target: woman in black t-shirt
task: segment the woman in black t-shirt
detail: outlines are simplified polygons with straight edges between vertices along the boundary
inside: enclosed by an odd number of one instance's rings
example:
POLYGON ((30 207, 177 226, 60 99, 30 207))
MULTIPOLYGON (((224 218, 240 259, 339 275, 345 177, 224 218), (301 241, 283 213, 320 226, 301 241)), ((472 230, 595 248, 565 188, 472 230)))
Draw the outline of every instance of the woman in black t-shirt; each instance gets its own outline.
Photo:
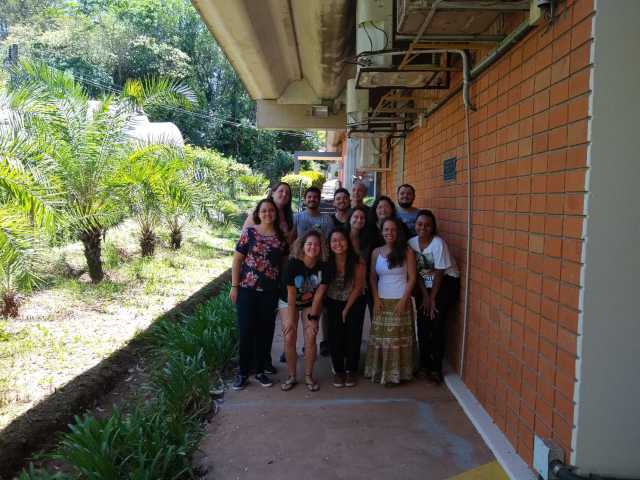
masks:
POLYGON ((296 383, 296 346, 298 319, 301 314, 304 331, 305 351, 305 383, 310 392, 319 391, 319 386, 312 377, 316 354, 316 338, 321 311, 322 299, 328 283, 328 274, 325 263, 328 257, 328 248, 325 240, 320 232, 316 230, 310 230, 294 242, 291 248, 291 255, 285 271, 284 278, 285 287, 281 291, 279 307, 285 346, 285 354, 289 371, 289 377, 281 387, 283 391, 289 391, 296 383))
POLYGON ((238 376, 233 386, 234 390, 240 390, 244 388, 248 379, 251 362, 255 360, 256 368, 255 379, 263 386, 268 387, 273 384, 265 374, 265 368, 270 361, 270 351, 273 332, 274 312, 277 306, 281 275, 281 265, 288 252, 288 245, 279 225, 278 210, 274 200, 266 198, 260 201, 253 214, 254 225, 244 229, 237 244, 232 265, 232 284, 229 296, 230 300, 236 304, 238 320, 239 340, 239 369, 238 376))

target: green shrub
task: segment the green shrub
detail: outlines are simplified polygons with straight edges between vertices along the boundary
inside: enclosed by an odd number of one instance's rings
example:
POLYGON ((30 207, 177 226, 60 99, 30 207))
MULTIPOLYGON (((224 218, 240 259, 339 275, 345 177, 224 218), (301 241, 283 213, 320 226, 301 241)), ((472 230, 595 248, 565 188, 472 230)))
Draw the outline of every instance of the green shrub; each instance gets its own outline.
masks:
POLYGON ((322 189, 323 186, 326 181, 326 177, 323 173, 315 171, 304 171, 299 173, 301 175, 310 178, 312 182, 312 186, 322 189))
POLYGON ((154 330, 152 334, 154 345, 152 352, 158 358, 178 357, 183 354, 194 358, 200 353, 210 372, 221 372, 236 355, 238 344, 237 317, 235 306, 228 298, 229 284, 222 291, 220 295, 198 306, 193 315, 183 317, 180 322, 161 321, 154 330))
POLYGON ((261 174, 255 175, 257 176, 245 175, 241 176, 238 180, 244 193, 251 196, 258 195, 266 195, 266 192, 269 186, 269 181, 261 174))
POLYGON ((162 370, 156 370, 149 377, 150 383, 143 386, 149 389, 163 395, 168 406, 177 413, 185 412, 195 414, 208 411, 211 405, 211 399, 210 392, 212 385, 209 369, 203 359, 203 352, 201 349, 195 357, 189 356, 182 353, 178 356, 169 357, 162 370))
POLYGON ((371 207, 371 205, 372 207, 375 200, 375 197, 365 197, 365 198, 363 201, 364 204, 371 207))
MULTIPOLYGON (((83 479, 97 480, 125 478, 138 479, 178 478, 187 473, 193 477, 189 464, 190 458, 199 446, 202 437, 196 417, 174 412, 161 397, 142 406, 129 407, 129 414, 124 414, 114 405, 114 415, 102 420, 90 413, 85 415, 83 420, 76 416, 76 424, 70 425, 71 433, 64 434, 60 451, 50 456, 56 459, 65 461, 75 469, 83 479)), ((78 478, 76 475, 60 478, 78 478)))
POLYGON ((293 174, 282 177, 281 181, 286 183, 290 186, 292 193, 292 197, 298 197, 299 193, 300 185, 300 181, 302 181, 302 192, 304 195, 304 191, 312 185, 312 181, 309 177, 300 175, 294 175, 293 174))

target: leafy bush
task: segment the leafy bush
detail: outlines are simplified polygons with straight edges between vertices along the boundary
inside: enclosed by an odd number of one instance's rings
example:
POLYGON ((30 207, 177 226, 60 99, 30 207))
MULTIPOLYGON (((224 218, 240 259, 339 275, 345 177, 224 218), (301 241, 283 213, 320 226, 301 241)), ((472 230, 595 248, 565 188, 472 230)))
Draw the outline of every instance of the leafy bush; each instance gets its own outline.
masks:
POLYGON ((228 298, 228 288, 218 296, 200 305, 191 316, 185 316, 180 322, 161 321, 152 333, 155 345, 152 350, 155 356, 159 358, 168 357, 176 357, 182 354, 194 357, 201 353, 202 358, 210 371, 218 372, 225 368, 236 354, 238 343, 237 318, 235 306, 228 298))
POLYGON ((312 186, 322 189, 323 185, 327 181, 326 177, 323 173, 315 171, 304 171, 299 173, 301 175, 310 178, 312 182, 312 186))
POLYGON ((290 186, 292 193, 292 197, 298 197, 300 186, 300 181, 302 181, 302 191, 304 194, 304 190, 312 186, 312 181, 309 177, 300 175, 294 175, 293 174, 282 177, 281 181, 286 183, 290 186))
POLYGON ((160 394, 163 394, 168 406, 175 412, 179 413, 184 412, 195 414, 210 410, 211 402, 210 392, 212 384, 208 367, 203 358, 203 350, 201 350, 193 357, 180 353, 179 357, 170 357, 161 371, 157 370, 149 376, 150 384, 145 384, 145 387, 160 394))
MULTIPOLYGON (((189 466, 190 456, 198 449, 201 439, 196 417, 177 413, 171 409, 162 396, 157 399, 142 406, 130 407, 130 412, 127 416, 114 405, 114 415, 102 420, 91 414, 86 414, 82 420, 76 416, 76 424, 70 425, 71 433, 64 434, 61 451, 50 456, 68 463, 85 479, 92 480, 111 478, 134 478, 138 479, 177 478, 188 472, 193 475, 189 466)), ((78 478, 70 475, 59 478, 78 478)))
POLYGON ((243 191, 246 195, 262 195, 266 194, 269 184, 268 180, 261 174, 255 175, 257 176, 243 175, 238 179, 240 184, 243 191))
POLYGON ((371 207, 371 205, 372 207, 375 200, 375 197, 365 197, 363 201, 364 204, 371 207))

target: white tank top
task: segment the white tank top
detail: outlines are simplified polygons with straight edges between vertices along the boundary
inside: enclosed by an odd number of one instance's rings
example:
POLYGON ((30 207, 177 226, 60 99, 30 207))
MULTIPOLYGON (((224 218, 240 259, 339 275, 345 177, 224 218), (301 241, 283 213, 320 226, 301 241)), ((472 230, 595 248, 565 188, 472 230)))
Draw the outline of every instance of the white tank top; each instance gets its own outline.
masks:
POLYGON ((387 259, 382 256, 379 251, 376 261, 375 269, 378 276, 378 296, 382 299, 400 299, 404 294, 407 283, 407 265, 406 260, 403 266, 391 269, 389 269, 387 259))

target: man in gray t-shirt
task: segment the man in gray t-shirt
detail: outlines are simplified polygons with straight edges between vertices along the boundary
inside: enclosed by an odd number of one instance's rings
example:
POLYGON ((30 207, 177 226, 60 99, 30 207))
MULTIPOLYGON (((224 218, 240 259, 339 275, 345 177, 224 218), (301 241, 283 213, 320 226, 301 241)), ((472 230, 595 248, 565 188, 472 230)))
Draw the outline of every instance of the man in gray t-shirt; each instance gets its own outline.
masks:
POLYGON ((304 199, 306 210, 293 215, 294 225, 294 230, 296 238, 301 237, 307 230, 311 228, 319 230, 323 235, 326 238, 333 227, 333 222, 330 216, 319 212, 320 198, 320 190, 316 187, 310 187, 305 191, 304 199))

